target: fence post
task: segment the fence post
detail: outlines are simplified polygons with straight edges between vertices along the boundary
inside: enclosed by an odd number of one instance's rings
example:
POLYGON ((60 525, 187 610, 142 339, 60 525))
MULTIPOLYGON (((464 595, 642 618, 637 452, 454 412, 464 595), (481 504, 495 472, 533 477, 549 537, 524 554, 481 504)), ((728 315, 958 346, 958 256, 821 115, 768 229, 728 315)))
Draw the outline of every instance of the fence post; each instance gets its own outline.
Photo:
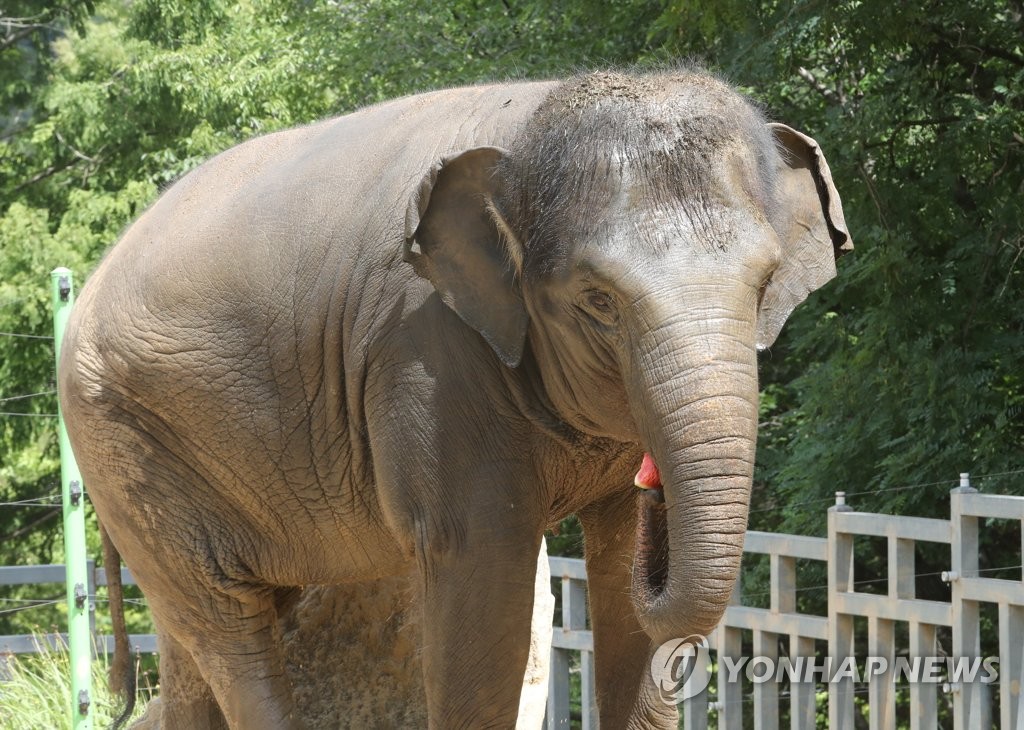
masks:
MULTIPOLYGON (((91 559, 86 559, 86 567, 88 580, 87 593, 90 599, 94 599, 97 590, 96 583, 96 568, 95 561, 91 559)), ((97 637, 96 616, 96 600, 90 600, 89 605, 89 630, 92 638, 93 648, 95 649, 97 637)))
MULTIPOLYGON (((58 432, 61 460, 63 516, 68 614, 68 638, 71 678, 71 730, 91 730, 91 649, 89 583, 86 559, 86 550, 83 483, 68 438, 62 415, 58 406, 58 432)), ((74 301, 73 283, 71 271, 62 267, 51 271, 51 281, 56 363, 60 361, 61 345, 65 327, 74 301)))
MULTIPOLYGON (((839 513, 852 511, 845 501, 845 492, 836 492, 836 504, 828 509, 827 522, 828 552, 828 587, 829 655, 833 664, 826 664, 829 681, 843 660, 854 656, 854 627, 852 616, 839 613, 837 594, 853 592, 853 537, 838 530, 839 513)), ((834 730, 854 730, 854 687, 851 679, 844 678, 830 684, 828 701, 829 719, 828 727, 834 730)))
POLYGON ((731 661, 732 666, 738 666, 742 657, 742 630, 722 625, 715 629, 718 633, 717 655, 718 667, 717 700, 715 704, 717 711, 717 727, 721 730, 743 730, 743 687, 741 679, 737 676, 736 681, 730 682, 725 660, 727 656, 731 661))
MULTIPOLYGON (((960 486, 951 490, 951 543, 952 573, 949 577, 951 585, 953 656, 957 658, 971 658, 980 656, 979 602, 965 599, 963 585, 959 579, 963 577, 977 577, 979 567, 978 536, 978 518, 964 513, 961 497, 977 492, 970 484, 969 473, 960 473, 960 486)), ((953 695, 953 717, 955 730, 971 730, 982 727, 990 727, 988 712, 988 698, 984 686, 974 682, 961 682, 948 687, 953 695)))

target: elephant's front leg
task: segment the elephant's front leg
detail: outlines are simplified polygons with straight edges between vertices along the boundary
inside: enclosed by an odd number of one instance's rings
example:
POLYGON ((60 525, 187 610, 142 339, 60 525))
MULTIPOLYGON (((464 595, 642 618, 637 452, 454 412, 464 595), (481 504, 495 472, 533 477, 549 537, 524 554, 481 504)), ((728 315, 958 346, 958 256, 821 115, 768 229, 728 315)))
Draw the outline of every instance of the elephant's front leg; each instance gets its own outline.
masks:
POLYGON ((651 675, 650 662, 655 647, 636 619, 630 593, 636 526, 636 495, 634 489, 624 487, 621 493, 613 495, 580 511, 579 515, 584 531, 590 616, 594 639, 596 691, 601 727, 646 729, 677 728, 677 707, 663 703, 651 675))
POLYGON ((430 728, 450 730, 465 728, 513 728, 516 724, 523 678, 529 652, 537 557, 541 536, 541 526, 510 524, 509 516, 496 506, 468 522, 463 533, 442 550, 428 542, 423 545, 420 556, 423 617, 423 667, 430 728))

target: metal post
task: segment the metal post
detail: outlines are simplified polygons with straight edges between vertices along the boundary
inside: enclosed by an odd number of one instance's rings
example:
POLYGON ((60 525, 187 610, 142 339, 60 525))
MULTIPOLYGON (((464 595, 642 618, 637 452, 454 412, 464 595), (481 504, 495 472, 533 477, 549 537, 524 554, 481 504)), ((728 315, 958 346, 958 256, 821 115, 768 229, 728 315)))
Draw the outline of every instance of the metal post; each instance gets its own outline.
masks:
MULTIPOLYGON (((964 512, 963 497, 978 492, 970 485, 969 473, 960 473, 960 487, 951 490, 951 546, 952 568, 945 577, 951 585, 952 625, 952 645, 954 658, 972 658, 980 656, 980 626, 979 601, 967 599, 961 577, 978 577, 979 559, 979 534, 978 517, 964 512)), ((972 730, 976 728, 989 727, 987 687, 976 682, 962 682, 948 686, 953 698, 953 730, 972 730)))
MULTIPOLYGON (((839 514, 853 510, 845 503, 846 492, 836 492, 836 504, 828 509, 827 519, 828 555, 828 587, 829 605, 828 610, 829 656, 833 664, 827 665, 828 679, 832 678, 844 660, 855 655, 854 646, 854 625, 852 616, 838 611, 838 594, 853 592, 854 567, 853 536, 839 530, 839 514)), ((828 727, 834 730, 853 730, 855 723, 854 687, 851 678, 845 677, 829 685, 828 707, 829 717, 828 727)))
MULTIPOLYGON (((71 730, 91 730, 91 667, 89 578, 87 571, 83 484, 58 405, 58 431, 61 461, 64 535, 68 616, 68 637, 71 677, 71 730)), ((74 300, 72 273, 66 268, 60 267, 51 272, 51 278, 56 360, 59 364, 63 334, 74 300)))

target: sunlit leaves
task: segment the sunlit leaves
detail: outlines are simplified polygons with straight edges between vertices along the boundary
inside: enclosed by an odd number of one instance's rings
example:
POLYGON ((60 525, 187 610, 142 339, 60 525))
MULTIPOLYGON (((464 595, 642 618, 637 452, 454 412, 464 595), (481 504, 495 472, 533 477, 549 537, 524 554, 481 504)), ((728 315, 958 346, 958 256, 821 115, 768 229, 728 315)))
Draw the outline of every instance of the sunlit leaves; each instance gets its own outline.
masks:
MULTIPOLYGON (((858 251, 840 263, 840 277, 798 310, 761 368, 769 389, 759 452, 758 497, 777 508, 753 516, 762 524, 820 533, 830 491, 892 490, 857 497, 856 507, 940 515, 948 508, 941 492, 890 488, 955 478, 959 472, 994 473, 1022 467, 1024 420, 1017 405, 1024 396, 1019 375, 1024 343, 1024 138, 1022 23, 1020 9, 999 0, 914 5, 858 0, 854 2, 748 3, 742 20, 719 13, 713 27, 690 25, 676 33, 679 49, 693 49, 694 33, 702 35, 713 63, 751 88, 773 116, 816 137, 827 154, 858 251)), ((680 24, 692 16, 699 3, 674 3, 680 24)))

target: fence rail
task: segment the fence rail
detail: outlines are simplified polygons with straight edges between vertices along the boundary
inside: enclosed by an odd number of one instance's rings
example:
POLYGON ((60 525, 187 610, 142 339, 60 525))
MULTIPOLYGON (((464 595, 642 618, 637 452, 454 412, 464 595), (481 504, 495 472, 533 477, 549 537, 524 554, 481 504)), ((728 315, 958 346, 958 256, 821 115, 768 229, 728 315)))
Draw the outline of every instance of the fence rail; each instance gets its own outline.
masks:
MULTIPOLYGON (((34 566, 0 566, 0 587, 36 584, 55 584, 64 585, 66 578, 66 567, 62 565, 38 565, 34 566)), ((12 654, 35 653, 44 648, 52 648, 61 643, 67 645, 67 633, 21 634, 0 636, 0 654, 12 654)), ((99 635, 96 630, 95 599, 97 587, 107 586, 107 571, 103 568, 98 568, 92 560, 87 561, 89 620, 95 652, 113 653, 113 637, 109 635, 99 635)), ((130 634, 131 645, 139 651, 148 653, 157 652, 156 637, 150 634, 130 634)), ((134 580, 129 570, 122 566, 121 573, 123 585, 135 585, 134 580)))

